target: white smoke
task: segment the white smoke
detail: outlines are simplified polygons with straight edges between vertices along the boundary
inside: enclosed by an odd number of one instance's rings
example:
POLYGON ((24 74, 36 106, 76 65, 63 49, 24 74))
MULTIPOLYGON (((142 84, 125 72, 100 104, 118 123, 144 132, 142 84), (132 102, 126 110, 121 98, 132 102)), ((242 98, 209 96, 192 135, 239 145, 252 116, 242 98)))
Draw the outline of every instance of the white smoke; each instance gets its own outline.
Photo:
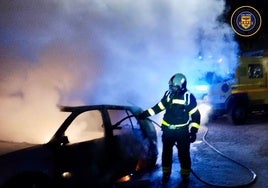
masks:
POLYGON ((194 84, 201 76, 210 71, 223 75, 234 72, 236 65, 237 44, 234 42, 232 30, 229 25, 219 22, 219 18, 223 13, 225 5, 223 0, 191 0, 187 1, 151 0, 116 0, 112 1, 106 0, 54 0, 44 1, 26 0, 22 1, 18 0, 8 1, 0 0, 1 5, 0 54, 0 100, 1 104, 0 113, 0 133, 1 139, 21 141, 42 141, 51 135, 64 119, 56 107, 58 105, 72 105, 110 103, 115 104, 136 104, 144 108, 154 105, 162 96, 167 88, 168 79, 175 73, 182 72, 187 76, 189 85, 194 84), (197 58, 202 54, 202 60, 197 58), (36 132, 41 133, 37 137, 36 132))

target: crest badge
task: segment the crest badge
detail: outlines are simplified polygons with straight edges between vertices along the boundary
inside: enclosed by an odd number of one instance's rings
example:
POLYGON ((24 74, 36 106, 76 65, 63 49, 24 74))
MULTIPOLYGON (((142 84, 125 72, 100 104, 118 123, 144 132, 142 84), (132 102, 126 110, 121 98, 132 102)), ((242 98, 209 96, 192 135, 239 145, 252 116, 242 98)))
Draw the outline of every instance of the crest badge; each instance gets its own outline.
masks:
POLYGON ((249 29, 251 26, 251 25, 255 24, 251 21, 251 14, 242 14, 241 17, 241 23, 240 21, 241 26, 245 29, 249 29))
POLYGON ((254 8, 249 6, 244 6, 237 8, 233 13, 231 17, 231 25, 236 34, 237 34, 244 37, 248 37, 253 35, 257 33, 261 26, 262 20, 261 21, 261 16, 258 11, 254 8))

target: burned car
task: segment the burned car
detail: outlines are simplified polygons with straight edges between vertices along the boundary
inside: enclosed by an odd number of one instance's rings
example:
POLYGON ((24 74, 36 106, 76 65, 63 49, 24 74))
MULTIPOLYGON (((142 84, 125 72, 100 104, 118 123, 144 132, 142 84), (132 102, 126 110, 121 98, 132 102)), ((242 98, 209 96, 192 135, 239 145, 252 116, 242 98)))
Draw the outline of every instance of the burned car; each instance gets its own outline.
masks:
POLYGON ((148 120, 141 120, 136 117, 143 110, 135 106, 105 105, 91 105, 92 106, 61 107, 62 111, 70 113, 66 119, 62 124, 48 143, 33 146, 9 153, 5 154, 0 157, 0 183, 1 187, 114 187, 121 185, 126 181, 134 181, 136 175, 147 171, 155 167, 158 153, 157 148, 157 135, 154 125, 148 120))

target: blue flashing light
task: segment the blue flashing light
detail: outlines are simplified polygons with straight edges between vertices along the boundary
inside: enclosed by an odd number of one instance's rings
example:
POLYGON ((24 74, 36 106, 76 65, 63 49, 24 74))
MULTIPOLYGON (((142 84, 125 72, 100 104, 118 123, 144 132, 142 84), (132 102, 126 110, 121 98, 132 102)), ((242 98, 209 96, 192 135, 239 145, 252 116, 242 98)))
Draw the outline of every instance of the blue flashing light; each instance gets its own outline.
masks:
POLYGON ((196 88, 196 90, 203 91, 204 91, 208 92, 209 88, 209 86, 207 85, 197 85, 196 88))

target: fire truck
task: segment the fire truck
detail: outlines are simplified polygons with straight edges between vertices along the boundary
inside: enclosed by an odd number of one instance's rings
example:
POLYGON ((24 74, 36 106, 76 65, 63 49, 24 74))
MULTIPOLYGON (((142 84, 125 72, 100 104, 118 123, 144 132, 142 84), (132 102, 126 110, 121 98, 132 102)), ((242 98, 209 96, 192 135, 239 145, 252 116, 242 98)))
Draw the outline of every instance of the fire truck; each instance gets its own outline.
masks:
POLYGON ((240 62, 233 79, 221 80, 223 81, 211 85, 210 89, 207 96, 207 101, 211 106, 211 117, 215 118, 219 116, 226 115, 231 122, 235 125, 240 125, 245 123, 247 118, 250 113, 254 113, 267 112, 268 108, 268 50, 262 50, 243 54, 240 58, 240 62))

